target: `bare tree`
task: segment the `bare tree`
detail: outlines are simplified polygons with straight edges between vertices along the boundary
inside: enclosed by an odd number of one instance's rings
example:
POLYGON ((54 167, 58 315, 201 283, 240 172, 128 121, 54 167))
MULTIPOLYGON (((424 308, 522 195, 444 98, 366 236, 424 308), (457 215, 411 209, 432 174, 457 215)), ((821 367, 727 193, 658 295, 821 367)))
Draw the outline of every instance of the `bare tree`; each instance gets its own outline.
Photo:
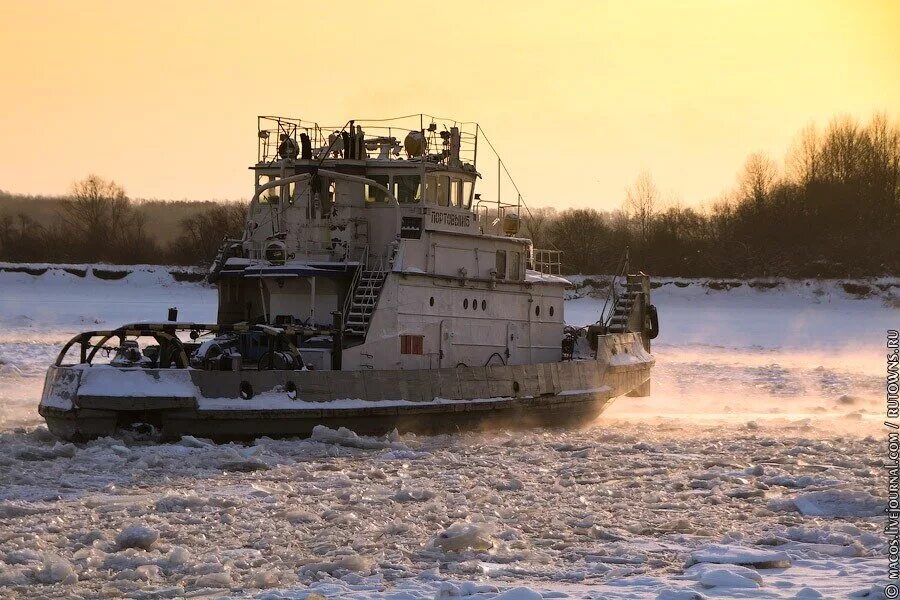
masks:
POLYGON ((145 239, 144 220, 133 208, 122 187, 112 181, 107 181, 95 175, 73 184, 71 199, 60 204, 59 212, 65 237, 62 242, 68 245, 73 258, 85 260, 118 260, 125 249, 145 239))
POLYGON ((10 260, 14 259, 13 252, 15 236, 16 232, 14 226, 14 220, 11 214, 0 214, 0 257, 3 260, 10 260))
POLYGON ((805 186, 821 177, 821 160, 820 155, 821 143, 818 131, 814 124, 808 124, 796 137, 789 151, 786 161, 787 169, 791 178, 795 181, 805 186))
POLYGON ((532 241, 535 248, 545 248, 548 235, 547 228, 550 222, 555 216, 556 212, 554 208, 550 207, 544 207, 533 209, 527 209, 521 214, 525 232, 532 241))
POLYGON ((774 188, 778 179, 778 165, 763 153, 757 152, 749 156, 739 177, 739 182, 741 199, 752 201, 757 206, 762 205, 774 188))
POLYGON ((210 264, 225 237, 239 237, 243 229, 246 217, 246 206, 241 203, 222 203, 215 204, 204 211, 181 220, 182 235, 173 246, 170 252, 172 258, 177 262, 185 264, 210 264))
POLYGON ((884 113, 876 113, 865 129, 867 148, 865 159, 866 180, 872 185, 892 193, 896 190, 900 180, 900 126, 891 122, 884 113))
POLYGON ((659 201, 659 191, 648 171, 642 171, 632 186, 626 189, 626 197, 625 208, 628 215, 637 226, 641 248, 641 259, 646 260, 646 249, 648 245, 653 221, 659 201))
POLYGON ((554 217, 548 226, 546 239, 553 247, 562 251, 564 266, 567 272, 586 274, 610 272, 611 268, 607 263, 609 256, 606 246, 610 238, 610 230, 602 214, 592 209, 567 209, 554 217))
POLYGON ((865 135, 855 120, 848 116, 834 118, 830 123, 825 133, 820 155, 822 164, 824 177, 829 181, 847 184, 859 179, 862 175, 864 155, 866 142, 865 135))

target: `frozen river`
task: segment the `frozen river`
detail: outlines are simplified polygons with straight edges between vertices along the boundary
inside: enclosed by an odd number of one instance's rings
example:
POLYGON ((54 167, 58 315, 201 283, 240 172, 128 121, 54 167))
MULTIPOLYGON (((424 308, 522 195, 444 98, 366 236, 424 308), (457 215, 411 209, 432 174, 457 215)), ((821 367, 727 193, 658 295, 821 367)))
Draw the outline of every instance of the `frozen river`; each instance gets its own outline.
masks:
MULTIPOLYGON (((592 427, 579 431, 498 432, 429 437, 362 438, 325 430, 311 440, 259 440, 251 445, 214 445, 195 439, 160 445, 110 438, 77 445, 58 443, 42 427, 36 412, 44 370, 71 333, 138 320, 163 320, 168 306, 178 306, 182 320, 215 320, 215 293, 198 285, 173 282, 165 270, 142 270, 115 282, 51 271, 41 276, 0 272, 0 597, 223 597, 306 598, 315 593, 330 597, 451 598, 542 597, 649 598, 756 597, 762 598, 881 597, 878 583, 887 580, 882 511, 886 482, 882 465, 885 330, 900 324, 891 281, 862 299, 833 282, 715 290, 693 282, 669 282, 654 292, 663 331, 653 347, 657 362, 651 399, 620 398, 592 427)), ((585 295, 566 302, 569 323, 591 323, 603 301, 585 295)))

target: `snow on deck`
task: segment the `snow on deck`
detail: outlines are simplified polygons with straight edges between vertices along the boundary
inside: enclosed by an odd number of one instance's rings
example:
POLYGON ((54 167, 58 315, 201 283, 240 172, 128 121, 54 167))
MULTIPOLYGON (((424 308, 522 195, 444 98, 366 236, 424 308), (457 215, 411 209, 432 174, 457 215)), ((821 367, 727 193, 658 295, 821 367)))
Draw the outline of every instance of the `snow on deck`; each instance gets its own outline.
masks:
POLYGON ((184 370, 150 371, 137 368, 123 369, 107 365, 92 365, 81 368, 81 383, 78 389, 79 395, 92 396, 133 397, 144 396, 191 398, 197 396, 197 390, 191 380, 190 373, 184 370))

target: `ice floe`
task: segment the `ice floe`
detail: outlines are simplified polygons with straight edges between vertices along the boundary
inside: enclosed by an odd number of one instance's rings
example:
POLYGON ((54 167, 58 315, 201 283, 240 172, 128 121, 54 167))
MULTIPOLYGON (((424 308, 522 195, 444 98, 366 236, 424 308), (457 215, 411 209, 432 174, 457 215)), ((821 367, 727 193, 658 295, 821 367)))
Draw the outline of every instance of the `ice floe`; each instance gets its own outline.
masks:
MULTIPOLYGON (((620 398, 595 427, 580 431, 482 432, 443 436, 359 436, 348 430, 319 429, 310 440, 257 440, 251 444, 219 444, 188 436, 169 444, 126 434, 79 444, 59 443, 41 425, 35 410, 45 368, 69 335, 82 327, 159 318, 172 303, 194 321, 214 319, 214 292, 200 290, 201 302, 187 307, 198 286, 168 282, 161 293, 153 274, 130 276, 119 283, 61 277, 35 282, 31 275, 0 276, 5 294, 0 310, 0 481, 0 597, 178 598, 187 596, 312 600, 318 598, 382 598, 394 600, 582 597, 681 600, 721 597, 877 598, 886 577, 883 535, 881 441, 872 428, 882 381, 867 347, 897 315, 875 298, 852 300, 836 288, 813 304, 789 281, 767 292, 745 286, 724 292, 699 285, 666 285, 653 292, 662 320, 652 398, 620 398), (153 544, 123 544, 116 539, 134 525, 157 533, 153 544), (68 292, 73 302, 61 308, 40 302, 51 290, 68 292)), ((585 296, 566 304, 570 321, 596 313, 599 300, 585 296)))
POLYGON ((700 550, 692 552, 687 562, 688 566, 698 563, 708 563, 752 566, 756 568, 785 568, 791 566, 791 559, 786 553, 764 549, 725 545, 710 545, 700 550))

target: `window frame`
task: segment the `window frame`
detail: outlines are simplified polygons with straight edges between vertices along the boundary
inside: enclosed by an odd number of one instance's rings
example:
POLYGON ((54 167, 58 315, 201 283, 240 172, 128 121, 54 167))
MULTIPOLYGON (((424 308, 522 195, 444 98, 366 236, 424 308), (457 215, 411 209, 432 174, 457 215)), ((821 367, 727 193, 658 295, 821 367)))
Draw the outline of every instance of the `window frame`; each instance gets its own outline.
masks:
POLYGON ((471 210, 474 187, 474 180, 463 179, 461 189, 462 197, 461 202, 461 206, 467 210, 471 210))
POLYGON ((496 252, 495 265, 496 277, 503 280, 507 279, 508 267, 506 252, 505 250, 497 250, 496 252), (501 268, 501 262, 502 264, 502 271, 501 268))
POLYGON ((448 206, 462 208, 461 194, 462 190, 461 179, 457 177, 450 177, 448 206))
MULTIPOLYGON (((281 202, 282 187, 269 188, 261 193, 258 198, 258 204, 275 205, 282 203, 281 202)), ((271 183, 280 179, 279 175, 261 174, 257 174, 257 184, 256 189, 257 191, 264 185, 271 183)))
POLYGON ((445 174, 443 175, 436 175, 435 180, 436 184, 435 189, 435 195, 437 203, 437 206, 443 207, 447 207, 451 206, 450 201, 450 177, 445 174))
POLYGON ((424 356, 424 335, 412 334, 402 334, 400 337, 401 355, 418 356, 424 356))
POLYGON ((521 268, 521 252, 515 251, 508 251, 507 262, 507 270, 510 280, 519 281, 522 279, 521 268))
POLYGON ((392 174, 389 188, 397 199, 399 204, 422 204, 424 194, 422 178, 418 173, 414 174, 392 174), (403 201, 400 191, 400 180, 406 179, 408 180, 413 178, 417 181, 416 190, 412 200, 403 201))
MULTIPOLYGON (((364 186, 364 199, 367 204, 378 203, 387 203, 388 199, 387 194, 378 188, 366 183, 364 186)), ((383 186, 389 190, 391 189, 391 174, 369 174, 368 178, 383 186), (385 181, 380 180, 384 177, 385 181)))

